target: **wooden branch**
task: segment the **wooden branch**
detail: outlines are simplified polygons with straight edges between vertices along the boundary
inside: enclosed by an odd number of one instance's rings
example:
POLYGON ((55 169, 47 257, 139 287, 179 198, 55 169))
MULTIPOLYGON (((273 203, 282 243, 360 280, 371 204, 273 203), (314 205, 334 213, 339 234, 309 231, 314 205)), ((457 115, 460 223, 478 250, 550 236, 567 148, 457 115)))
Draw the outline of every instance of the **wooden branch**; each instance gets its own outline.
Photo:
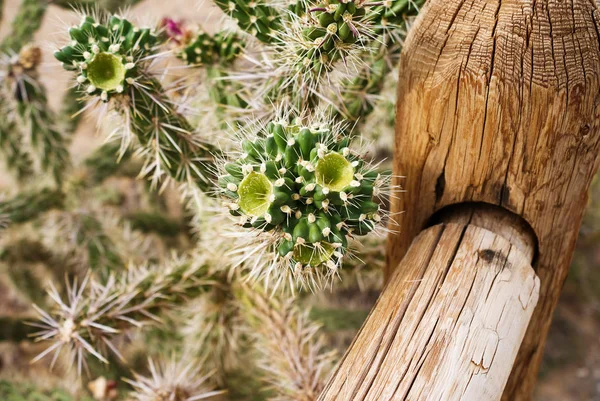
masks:
MULTIPOLYGON (((456 400, 491 401, 500 399, 529 321, 538 299, 539 281, 530 264, 533 250, 530 233, 515 226, 512 237, 519 246, 514 245, 505 238, 470 222, 467 212, 447 216, 445 220, 461 222, 439 224, 424 231, 417 237, 387 285, 373 310, 320 397, 320 401, 456 400)), ((494 225, 501 220, 486 215, 485 221, 494 225)))
POLYGON ((410 244, 436 212, 449 205, 471 202, 483 202, 500 206, 524 218, 536 233, 539 249, 534 267, 541 281, 540 300, 519 355, 504 399, 512 401, 529 400, 532 394, 547 332, 571 259, 587 197, 587 190, 598 165, 600 146, 600 15, 596 2, 584 0, 430 0, 421 13, 406 41, 400 63, 396 129, 395 174, 407 177, 399 182, 407 192, 392 204, 392 213, 401 213, 388 244, 388 277, 404 256, 410 244))

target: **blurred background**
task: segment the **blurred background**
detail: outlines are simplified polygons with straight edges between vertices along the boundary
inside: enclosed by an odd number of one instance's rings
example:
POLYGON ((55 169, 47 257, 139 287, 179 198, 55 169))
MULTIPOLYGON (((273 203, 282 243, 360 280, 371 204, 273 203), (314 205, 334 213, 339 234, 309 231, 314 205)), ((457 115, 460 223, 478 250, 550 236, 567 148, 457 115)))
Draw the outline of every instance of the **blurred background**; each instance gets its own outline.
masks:
MULTIPOLYGON (((536 394, 536 401, 600 401, 600 178, 595 178, 576 251, 549 336, 536 394)), ((0 341, 0 378, 43 386, 62 386, 68 389, 72 375, 59 369, 50 372, 45 362, 30 365, 30 361, 41 349, 28 341, 11 341, 10 335, 14 322, 29 319, 33 316, 32 303, 43 303, 48 280, 65 260, 48 256, 51 252, 44 247, 43 241, 22 233, 19 237, 5 238, 5 244, 12 244, 0 252, 0 331, 5 341, 0 341)), ((191 241, 185 229, 190 219, 179 204, 177 196, 167 191, 160 195, 147 190, 146 185, 135 178, 139 165, 128 168, 126 163, 121 169, 122 173, 106 181, 96 195, 119 212, 133 229, 143 232, 153 255, 166 254, 172 249, 182 250, 190 246, 191 241), (160 215, 160 222, 150 217, 160 215)), ((329 292, 306 299, 307 305, 313 306, 311 317, 322 323, 329 346, 342 351, 347 347, 377 298, 381 280, 375 268, 357 280, 352 278, 334 287, 333 295, 329 292)), ((42 48, 44 60, 40 69, 41 79, 46 86, 51 107, 58 111, 70 77, 52 57, 54 39, 64 26, 77 20, 68 10, 51 5, 35 38, 42 48)), ((208 29, 222 16, 214 7, 202 6, 195 0, 144 0, 132 7, 131 15, 158 20, 164 17, 197 23, 208 29)), ((74 164, 82 161, 103 143, 104 136, 97 133, 94 118, 87 118, 79 127, 70 146, 74 164)), ((4 0, 4 12, 0 29, 0 39, 6 37, 20 0, 4 0)), ((16 181, 0 167, 0 192, 9 191, 16 181)), ((389 130, 380 135, 392 135, 389 130)), ((375 266, 383 261, 372 261, 375 266)))

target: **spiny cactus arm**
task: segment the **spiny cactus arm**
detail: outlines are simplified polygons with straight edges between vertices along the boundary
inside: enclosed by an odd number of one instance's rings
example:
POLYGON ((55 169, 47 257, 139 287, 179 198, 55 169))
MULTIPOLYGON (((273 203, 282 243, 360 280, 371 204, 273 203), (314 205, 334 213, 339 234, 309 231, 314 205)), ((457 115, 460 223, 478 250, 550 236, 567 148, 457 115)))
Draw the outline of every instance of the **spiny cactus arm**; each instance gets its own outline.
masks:
POLYGON ((333 108, 337 118, 353 121, 364 120, 374 109, 374 104, 370 97, 379 94, 383 87, 385 80, 401 51, 402 47, 397 41, 406 34, 406 19, 416 15, 426 0, 397 0, 388 7, 380 6, 376 9, 376 21, 379 28, 375 31, 379 35, 387 34, 384 37, 385 41, 379 44, 374 51, 365 54, 364 58, 371 61, 361 69, 360 73, 353 78, 347 80, 343 83, 341 108, 333 108))
POLYGON ((148 28, 139 29, 126 20, 113 15, 106 20, 98 22, 92 16, 86 16, 80 25, 69 30, 71 42, 55 53, 55 57, 63 63, 64 68, 77 74, 77 82, 80 90, 95 101, 107 102, 111 108, 121 114, 124 120, 123 138, 127 141, 132 134, 137 137, 140 147, 139 152, 146 157, 146 163, 142 171, 143 175, 151 174, 154 186, 167 175, 178 181, 197 184, 201 189, 207 191, 211 189, 212 171, 212 155, 217 152, 212 146, 201 142, 195 137, 191 125, 167 97, 159 81, 148 71, 150 60, 157 56, 158 37, 148 28))
POLYGON ((75 233, 76 237, 76 242, 79 247, 84 247, 87 251, 87 258, 89 266, 92 271, 98 271, 102 269, 104 274, 109 274, 113 271, 122 271, 125 265, 115 248, 115 246, 111 239, 105 232, 100 221, 90 214, 82 214, 79 219, 79 224, 75 233))
POLYGON ((51 173, 56 183, 60 185, 64 178, 65 171, 69 168, 71 164, 67 138, 59 130, 56 125, 55 116, 49 107, 44 87, 38 82, 36 78, 29 76, 26 80, 22 80, 20 84, 23 88, 22 93, 23 97, 18 99, 17 108, 22 124, 26 127, 33 147, 39 149, 41 160, 41 165, 44 170, 51 173))
POLYGON ((6 163, 7 168, 14 171, 17 177, 21 182, 31 177, 33 173, 33 163, 28 152, 24 149, 20 133, 13 119, 8 118, 9 114, 2 106, 2 102, 0 99, 0 114, 6 117, 0 119, 0 151, 6 159, 6 163))
POLYGON ((23 223, 35 219, 41 214, 51 209, 55 208, 59 209, 64 206, 64 194, 62 191, 45 188, 39 191, 27 191, 18 194, 11 199, 0 202, 0 214, 7 215, 9 220, 14 223, 23 223))
POLYGON ((365 119, 374 109, 373 101, 369 99, 369 96, 379 94, 385 81, 385 78, 390 71, 389 61, 384 56, 374 59, 372 64, 367 68, 362 69, 361 75, 346 81, 342 91, 342 101, 340 107, 332 107, 336 119, 351 121, 357 121, 360 119, 365 119))
POLYGON ((265 43, 272 43, 279 40, 272 34, 279 29, 281 25, 282 13, 280 9, 268 5, 268 1, 262 0, 214 0, 215 4, 224 12, 236 21, 240 28, 265 43))
POLYGON ((241 300, 258 354, 258 365, 264 373, 264 378, 274 395, 274 399, 282 399, 298 401, 317 399, 337 358, 336 351, 326 351, 324 338, 320 332, 320 326, 309 319, 307 311, 302 312, 293 298, 281 299, 269 296, 256 290, 247 288, 241 295, 241 300))
POLYGON ((48 5, 48 0, 22 0, 19 10, 12 23, 12 33, 5 38, 0 45, 0 52, 6 53, 7 51, 11 50, 16 52, 28 43, 32 41, 33 36, 40 26, 48 5))
POLYGON ((66 134, 70 136, 74 134, 83 115, 80 111, 82 105, 81 96, 76 87, 69 87, 62 98, 62 106, 58 118, 59 124, 66 134))
POLYGON ((125 330, 135 327, 140 327, 156 319, 158 314, 173 307, 186 299, 200 295, 210 287, 211 281, 207 274, 208 268, 201 256, 192 259, 176 258, 160 266, 152 266, 132 267, 118 278, 112 274, 105 283, 97 282, 88 275, 80 285, 76 283, 68 288, 68 300, 63 301, 54 287, 49 294, 56 304, 56 310, 46 312, 36 307, 41 319, 35 325, 41 329, 36 335, 38 341, 48 341, 50 346, 33 360, 37 361, 54 352, 56 356, 64 346, 77 354, 79 373, 86 363, 84 358, 88 353, 103 362, 107 363, 106 352, 111 351, 122 358, 121 354, 112 342, 113 337, 125 330))
POLYGON ((232 120, 228 120, 228 110, 238 111, 246 108, 248 104, 242 93, 243 87, 238 83, 226 78, 227 73, 217 66, 206 66, 206 75, 209 80, 209 94, 210 98, 217 107, 217 116, 222 122, 223 127, 232 124, 232 120))
POLYGON ((213 175, 213 155, 220 153, 212 145, 199 140, 194 137, 194 130, 186 118, 175 110, 173 106, 165 96, 160 83, 154 78, 148 77, 139 81, 139 87, 131 87, 131 102, 128 110, 123 110, 130 120, 131 127, 141 146, 139 153, 145 157, 145 163, 141 175, 151 175, 153 186, 157 184, 166 174, 177 181, 196 184, 202 191, 209 192, 213 189, 212 183, 213 175))
POLYGON ((105 143, 98 148, 89 156, 84 160, 85 172, 85 181, 90 187, 101 183, 108 178, 118 173, 119 169, 131 158, 133 152, 128 147, 123 153, 121 150, 121 144, 113 141, 105 143), (121 155, 117 163, 115 161, 120 152, 121 155))

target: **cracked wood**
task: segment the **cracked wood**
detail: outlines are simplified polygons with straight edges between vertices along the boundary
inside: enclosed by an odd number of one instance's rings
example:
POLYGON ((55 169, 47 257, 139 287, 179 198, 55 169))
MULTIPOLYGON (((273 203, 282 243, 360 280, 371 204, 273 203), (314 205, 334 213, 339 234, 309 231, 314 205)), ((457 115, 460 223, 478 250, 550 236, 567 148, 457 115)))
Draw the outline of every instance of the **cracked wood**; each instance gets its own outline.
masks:
POLYGON ((388 276, 401 260, 415 236, 424 228, 433 214, 447 205, 469 202, 485 202, 503 207, 523 217, 532 227, 538 238, 539 250, 534 267, 541 281, 540 299, 506 390, 505 400, 516 401, 531 399, 550 321, 568 270, 586 201, 589 184, 598 166, 600 145, 599 125, 600 105, 600 13, 594 0, 430 0, 421 13, 406 41, 401 59, 396 123, 395 174, 407 177, 399 182, 407 192, 392 202, 392 212, 399 214, 388 244, 388 276))
POLYGON ((539 282, 530 264, 530 247, 524 252, 499 235, 470 223, 462 224, 451 223, 437 225, 426 230, 417 237, 387 285, 374 308, 321 395, 319 401, 457 400, 488 401, 499 400, 538 297, 539 282))

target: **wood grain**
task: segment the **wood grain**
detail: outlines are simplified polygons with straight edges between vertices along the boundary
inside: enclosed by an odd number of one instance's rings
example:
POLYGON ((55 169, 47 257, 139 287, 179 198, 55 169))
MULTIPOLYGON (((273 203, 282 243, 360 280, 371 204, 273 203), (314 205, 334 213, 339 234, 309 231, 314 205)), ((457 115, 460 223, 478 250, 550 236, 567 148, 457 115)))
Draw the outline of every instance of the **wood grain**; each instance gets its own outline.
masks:
POLYGON ((373 310, 320 397, 320 401, 456 400, 491 401, 500 399, 526 328, 538 298, 539 282, 530 264, 530 258, 506 239, 485 229, 469 224, 440 224, 426 230, 417 237, 384 290, 373 310))
POLYGON ((401 212, 388 245, 388 276, 405 254, 410 244, 435 212, 448 205, 470 202, 483 202, 503 207, 524 218, 536 232, 539 248, 534 267, 541 281, 540 300, 521 350, 504 399, 512 401, 529 400, 533 390, 547 332, 571 259, 587 197, 587 190, 599 162, 600 68, 599 32, 600 16, 596 2, 588 0, 429 0, 406 40, 401 60, 396 123, 395 174, 407 177, 399 182, 407 192, 392 204, 392 212, 401 212))

